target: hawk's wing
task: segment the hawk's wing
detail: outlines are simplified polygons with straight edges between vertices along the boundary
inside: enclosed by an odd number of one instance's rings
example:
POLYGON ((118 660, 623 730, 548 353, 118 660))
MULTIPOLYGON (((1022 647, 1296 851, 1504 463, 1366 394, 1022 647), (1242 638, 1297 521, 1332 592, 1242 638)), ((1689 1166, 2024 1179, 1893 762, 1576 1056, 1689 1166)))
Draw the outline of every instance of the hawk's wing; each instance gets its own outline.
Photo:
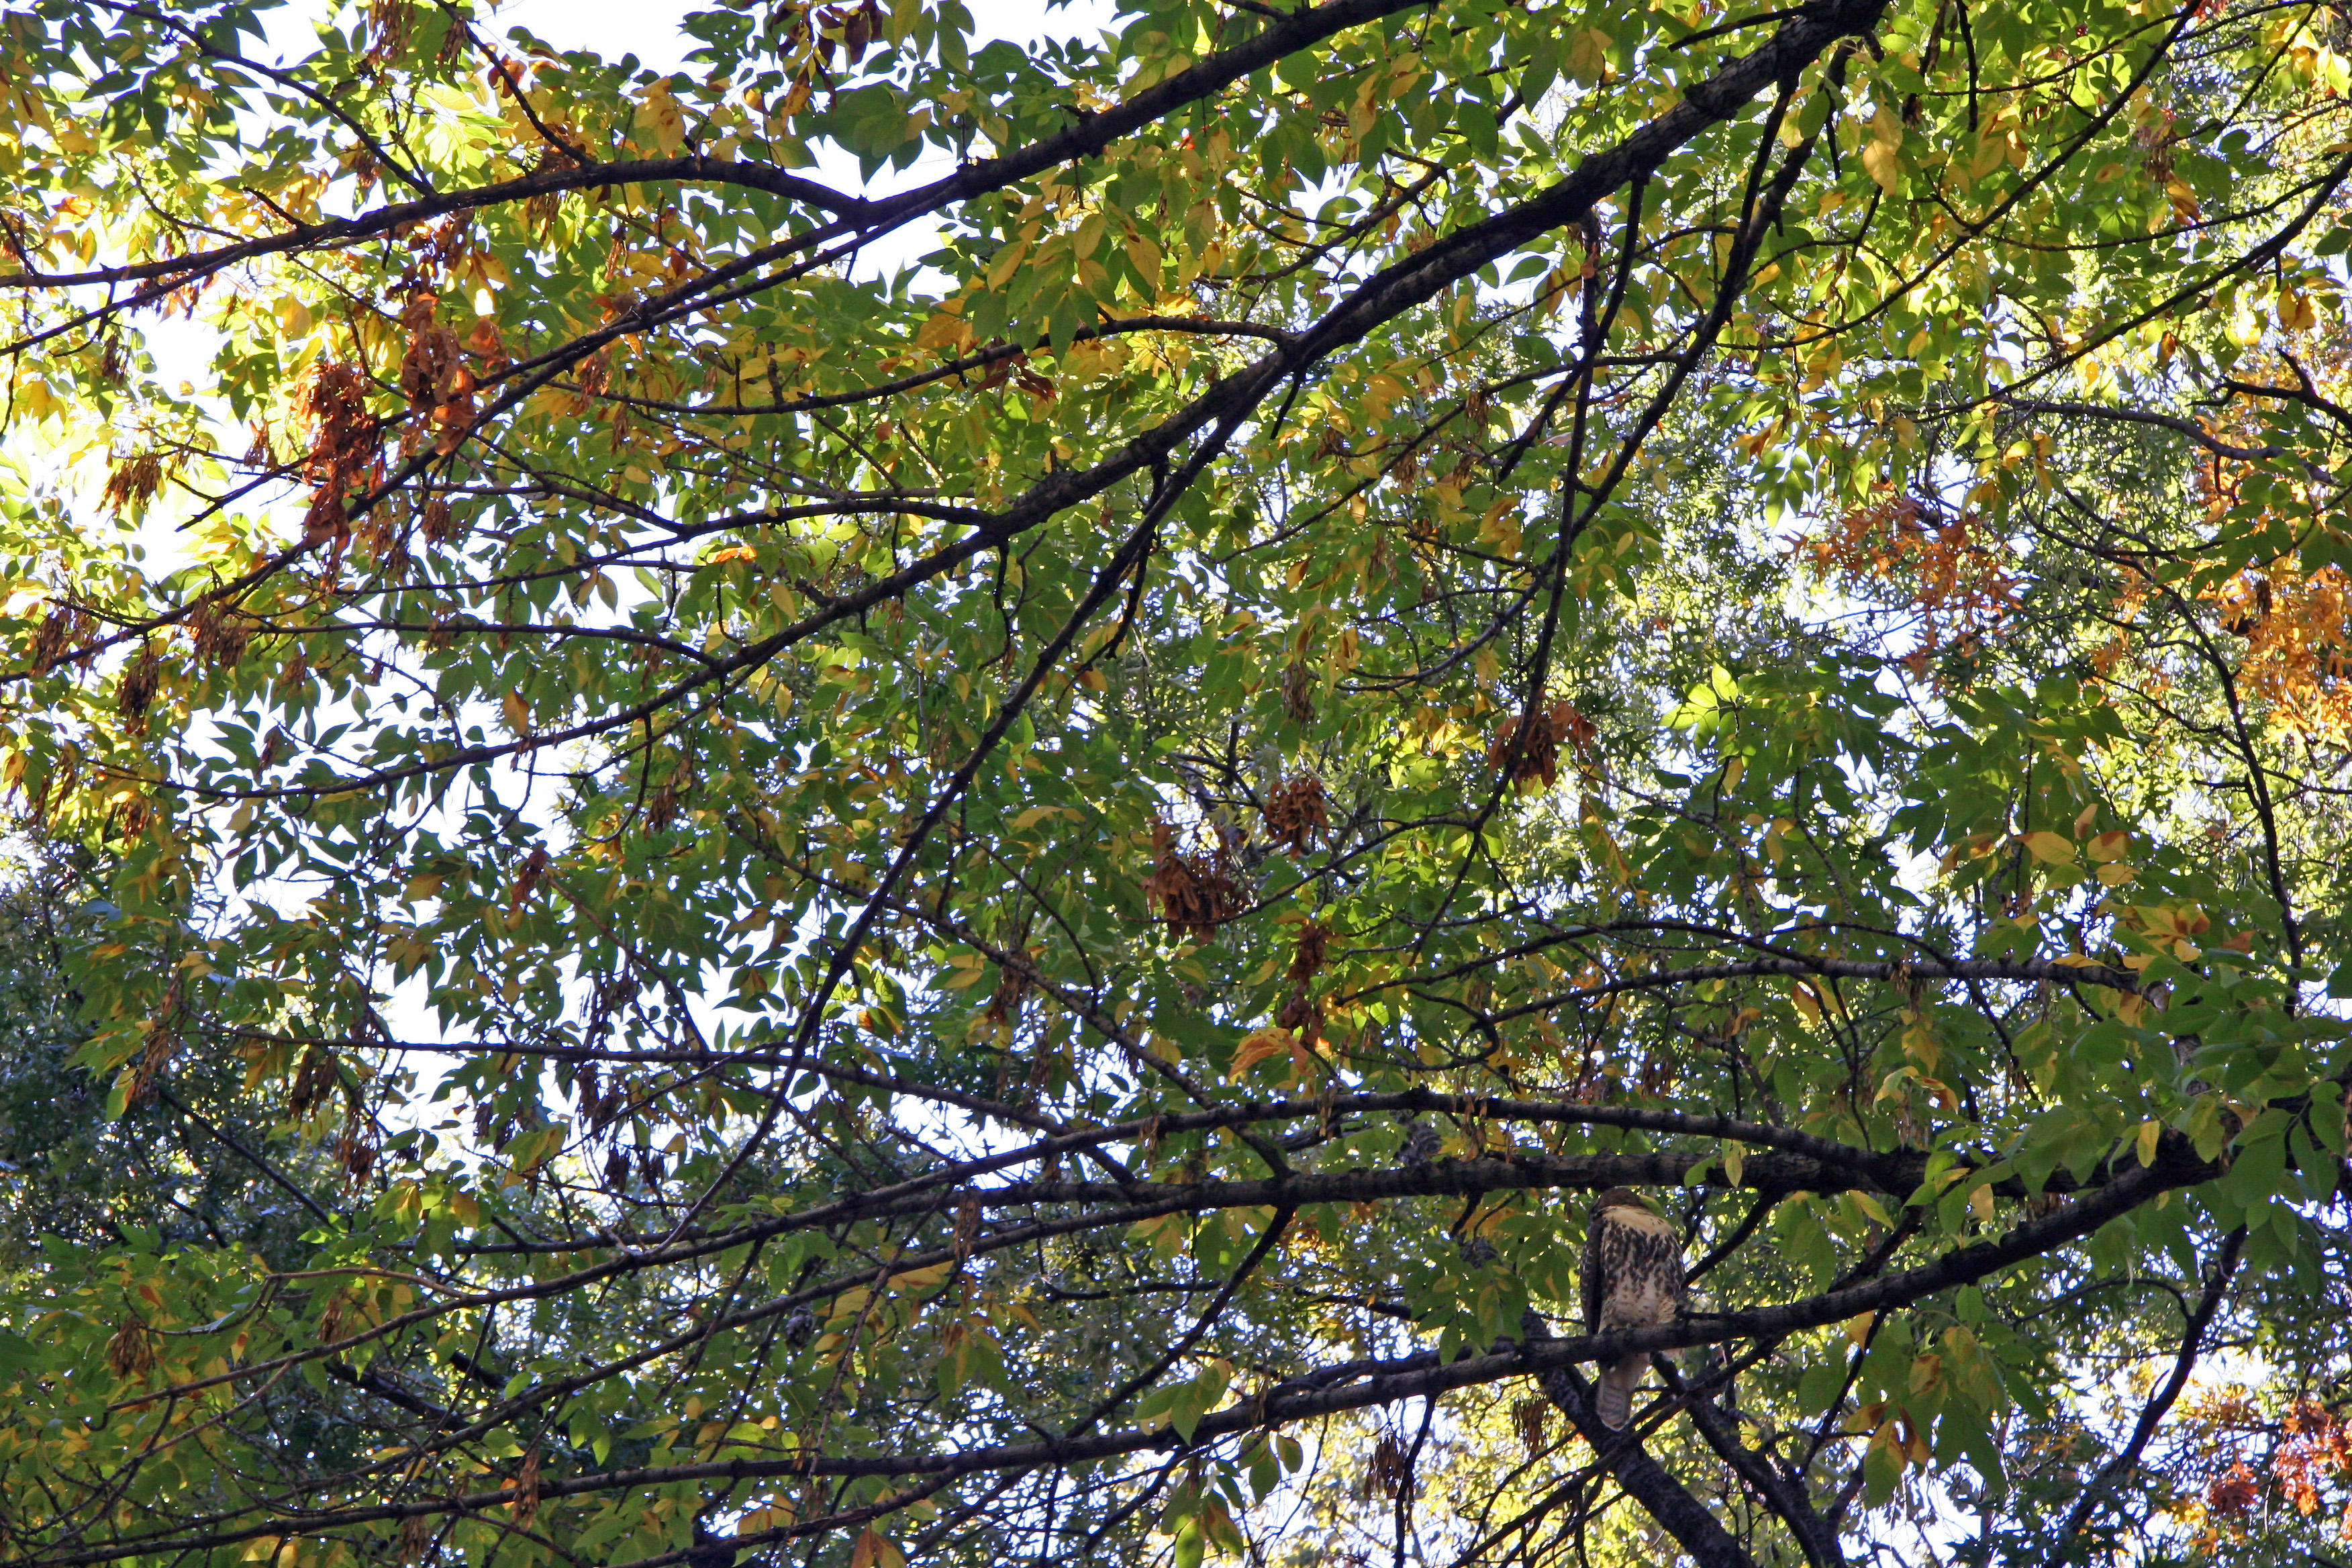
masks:
POLYGON ((1601 1212, 1590 1215, 1580 1275, 1581 1304, 1585 1333, 1598 1333, 1604 1292, 1601 1237, 1607 1224, 1601 1212))

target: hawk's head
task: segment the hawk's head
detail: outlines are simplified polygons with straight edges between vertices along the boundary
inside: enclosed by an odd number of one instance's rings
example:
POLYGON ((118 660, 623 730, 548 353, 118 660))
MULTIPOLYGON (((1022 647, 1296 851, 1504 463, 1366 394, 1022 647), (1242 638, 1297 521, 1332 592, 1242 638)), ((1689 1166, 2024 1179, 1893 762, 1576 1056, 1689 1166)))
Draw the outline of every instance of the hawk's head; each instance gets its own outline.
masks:
POLYGON ((1655 1213, 1642 1196, 1631 1189, 1620 1186, 1603 1190, 1594 1200, 1591 1211, 1596 1216, 1612 1208, 1632 1208, 1646 1213, 1655 1213))

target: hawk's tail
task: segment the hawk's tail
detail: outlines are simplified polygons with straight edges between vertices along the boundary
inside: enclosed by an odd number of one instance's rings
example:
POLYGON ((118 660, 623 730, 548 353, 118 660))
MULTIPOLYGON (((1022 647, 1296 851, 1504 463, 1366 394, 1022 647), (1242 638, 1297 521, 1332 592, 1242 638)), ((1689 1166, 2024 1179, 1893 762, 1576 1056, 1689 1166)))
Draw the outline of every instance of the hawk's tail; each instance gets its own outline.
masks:
POLYGON ((1594 1414, 1602 1426, 1613 1430, 1624 1427, 1628 1422, 1633 1394, 1641 1381, 1647 1361, 1646 1354, 1637 1353, 1620 1358, 1604 1365, 1601 1370, 1595 1387, 1594 1414))

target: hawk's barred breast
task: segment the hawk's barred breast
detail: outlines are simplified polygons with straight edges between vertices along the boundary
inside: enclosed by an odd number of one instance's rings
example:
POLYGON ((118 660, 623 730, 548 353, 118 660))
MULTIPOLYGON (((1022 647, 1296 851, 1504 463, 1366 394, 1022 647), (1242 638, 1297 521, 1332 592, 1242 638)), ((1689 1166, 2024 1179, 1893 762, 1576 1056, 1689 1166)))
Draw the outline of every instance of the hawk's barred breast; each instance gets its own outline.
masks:
MULTIPOLYGON (((1597 1334, 1669 1323, 1680 1313, 1683 1302, 1683 1265, 1677 1228, 1629 1189, 1612 1188, 1597 1199, 1588 1231, 1582 1292, 1587 1331, 1597 1334)), ((1638 1352, 1603 1364, 1597 1381, 1594 1413, 1604 1426, 1623 1426, 1647 1357, 1638 1352)))

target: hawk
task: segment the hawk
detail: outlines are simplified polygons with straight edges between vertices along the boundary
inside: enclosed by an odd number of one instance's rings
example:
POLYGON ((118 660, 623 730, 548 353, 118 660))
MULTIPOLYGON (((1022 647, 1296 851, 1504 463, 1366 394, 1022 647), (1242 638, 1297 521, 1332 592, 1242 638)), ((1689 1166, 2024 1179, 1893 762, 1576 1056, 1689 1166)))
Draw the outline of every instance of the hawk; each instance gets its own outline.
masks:
MULTIPOLYGON (((1596 1197, 1590 1216, 1581 1279, 1585 1327, 1591 1334, 1671 1323, 1684 1304, 1684 1272, 1681 1248, 1675 1226, 1628 1187, 1612 1187, 1596 1197)), ((1626 1426, 1633 1394, 1645 1369, 1647 1353, 1638 1352, 1602 1364, 1595 1385, 1594 1414, 1602 1425, 1613 1430, 1626 1426)))

